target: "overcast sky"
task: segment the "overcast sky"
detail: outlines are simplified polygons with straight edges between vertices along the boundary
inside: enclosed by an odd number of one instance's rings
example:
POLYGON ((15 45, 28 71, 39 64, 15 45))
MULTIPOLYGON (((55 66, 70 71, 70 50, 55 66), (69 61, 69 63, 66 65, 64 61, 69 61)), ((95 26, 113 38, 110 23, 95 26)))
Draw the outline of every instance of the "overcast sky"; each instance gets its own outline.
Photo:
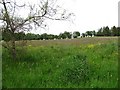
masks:
POLYGON ((115 25, 116 26, 118 26, 118 1, 120 0, 61 0, 62 3, 63 1, 63 6, 69 10, 70 10, 75 13, 76 17, 75 21, 73 22, 76 24, 72 24, 65 22, 64 23, 62 22, 54 23, 53 21, 48 32, 49 33, 53 33, 58 34, 60 32, 64 32, 65 30, 70 31, 80 31, 81 33, 86 31, 89 30, 98 30, 100 27, 107 26, 111 27, 115 25))
POLYGON ((118 4, 119 0, 60 0, 62 3, 63 8, 64 8, 74 13, 76 16, 74 23, 75 24, 73 24, 69 22, 65 22, 51 21, 51 23, 49 27, 49 30, 45 32, 51 33, 58 34, 61 32, 64 32, 65 30, 68 31, 80 31, 82 33, 88 30, 98 30, 100 27, 107 26, 111 27, 115 25, 116 26, 118 26, 118 4))
MULTIPOLYGON (((41 29, 34 31, 31 32, 36 33, 40 34, 43 33, 55 34, 59 35, 58 34, 65 31, 73 32, 74 31, 79 31, 81 33, 91 30, 95 30, 97 31, 100 27, 107 26, 111 27, 114 26, 118 26, 118 4, 119 0, 59 0, 58 1, 56 4, 60 5, 63 8, 75 14, 74 23, 66 21, 56 21, 50 20, 52 21, 48 20, 47 22, 49 26, 49 30, 39 30, 41 29)), ((32 3, 36 3, 39 0, 18 0, 19 2, 20 3, 24 1, 24 2, 31 1, 32 3)), ((23 16, 26 12, 22 10, 23 16)))

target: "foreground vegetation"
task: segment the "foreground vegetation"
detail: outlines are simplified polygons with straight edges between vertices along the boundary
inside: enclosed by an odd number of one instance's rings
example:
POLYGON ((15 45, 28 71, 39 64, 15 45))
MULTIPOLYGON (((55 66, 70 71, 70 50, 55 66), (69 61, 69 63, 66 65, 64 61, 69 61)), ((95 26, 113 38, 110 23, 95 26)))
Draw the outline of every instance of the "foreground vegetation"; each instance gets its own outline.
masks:
POLYGON ((20 56, 17 61, 12 61, 10 55, 9 57, 8 52, 5 48, 3 51, 3 88, 55 88, 71 88, 69 87, 76 88, 114 88, 118 87, 118 49, 117 38, 81 38, 83 39, 66 40, 47 41, 32 41, 28 42, 28 47, 27 45, 26 50, 19 53, 20 56))

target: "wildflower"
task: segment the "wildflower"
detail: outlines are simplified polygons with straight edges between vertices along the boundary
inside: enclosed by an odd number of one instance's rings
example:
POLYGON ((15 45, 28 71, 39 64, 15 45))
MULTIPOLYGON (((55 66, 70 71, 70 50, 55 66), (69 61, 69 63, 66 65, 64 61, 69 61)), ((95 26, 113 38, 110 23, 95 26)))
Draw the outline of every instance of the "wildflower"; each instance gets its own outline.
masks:
POLYGON ((111 76, 112 78, 112 73, 111 76))
POLYGON ((118 51, 117 53, 114 54, 118 55, 118 51))
POLYGON ((98 43, 98 45, 101 45, 101 43, 98 43))
POLYGON ((95 45, 91 44, 87 46, 89 47, 87 48, 94 48, 95 45))
POLYGON ((29 47, 31 46, 30 44, 29 47))

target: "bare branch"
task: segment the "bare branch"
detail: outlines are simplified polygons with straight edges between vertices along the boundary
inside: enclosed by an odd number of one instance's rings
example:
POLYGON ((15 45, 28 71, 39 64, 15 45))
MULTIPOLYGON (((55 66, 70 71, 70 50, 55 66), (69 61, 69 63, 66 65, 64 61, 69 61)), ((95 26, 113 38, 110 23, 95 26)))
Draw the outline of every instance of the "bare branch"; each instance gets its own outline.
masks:
POLYGON ((25 4, 21 5, 19 5, 15 2, 17 1, 10 1, 11 4, 12 2, 15 6, 20 7, 25 7, 25 4))

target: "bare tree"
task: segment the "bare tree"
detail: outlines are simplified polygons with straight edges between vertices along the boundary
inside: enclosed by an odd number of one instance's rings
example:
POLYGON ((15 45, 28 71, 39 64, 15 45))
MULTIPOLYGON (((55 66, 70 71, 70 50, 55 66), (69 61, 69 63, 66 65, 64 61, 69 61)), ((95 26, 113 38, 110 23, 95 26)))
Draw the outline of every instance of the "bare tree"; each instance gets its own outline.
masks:
POLYGON ((2 22, 2 26, 1 26, 3 31, 5 31, 5 35, 8 36, 6 42, 6 44, 4 44, 4 47, 8 49, 11 52, 13 59, 16 59, 16 48, 15 37, 15 33, 20 32, 24 32, 32 30, 33 27, 37 28, 38 27, 44 28, 44 29, 48 26, 43 22, 47 19, 56 20, 67 20, 74 14, 72 13, 68 13, 64 8, 63 10, 60 6, 56 5, 55 6, 56 0, 39 0, 40 3, 36 5, 35 4, 33 5, 29 4, 27 5, 26 3, 22 5, 20 5, 14 0, 15 1, 11 0, 3 0, 1 1, 0 2, 0 22, 2 22), (20 9, 24 9, 24 10, 28 9, 29 11, 29 12, 26 17, 18 16, 17 14, 19 10, 20 9))

